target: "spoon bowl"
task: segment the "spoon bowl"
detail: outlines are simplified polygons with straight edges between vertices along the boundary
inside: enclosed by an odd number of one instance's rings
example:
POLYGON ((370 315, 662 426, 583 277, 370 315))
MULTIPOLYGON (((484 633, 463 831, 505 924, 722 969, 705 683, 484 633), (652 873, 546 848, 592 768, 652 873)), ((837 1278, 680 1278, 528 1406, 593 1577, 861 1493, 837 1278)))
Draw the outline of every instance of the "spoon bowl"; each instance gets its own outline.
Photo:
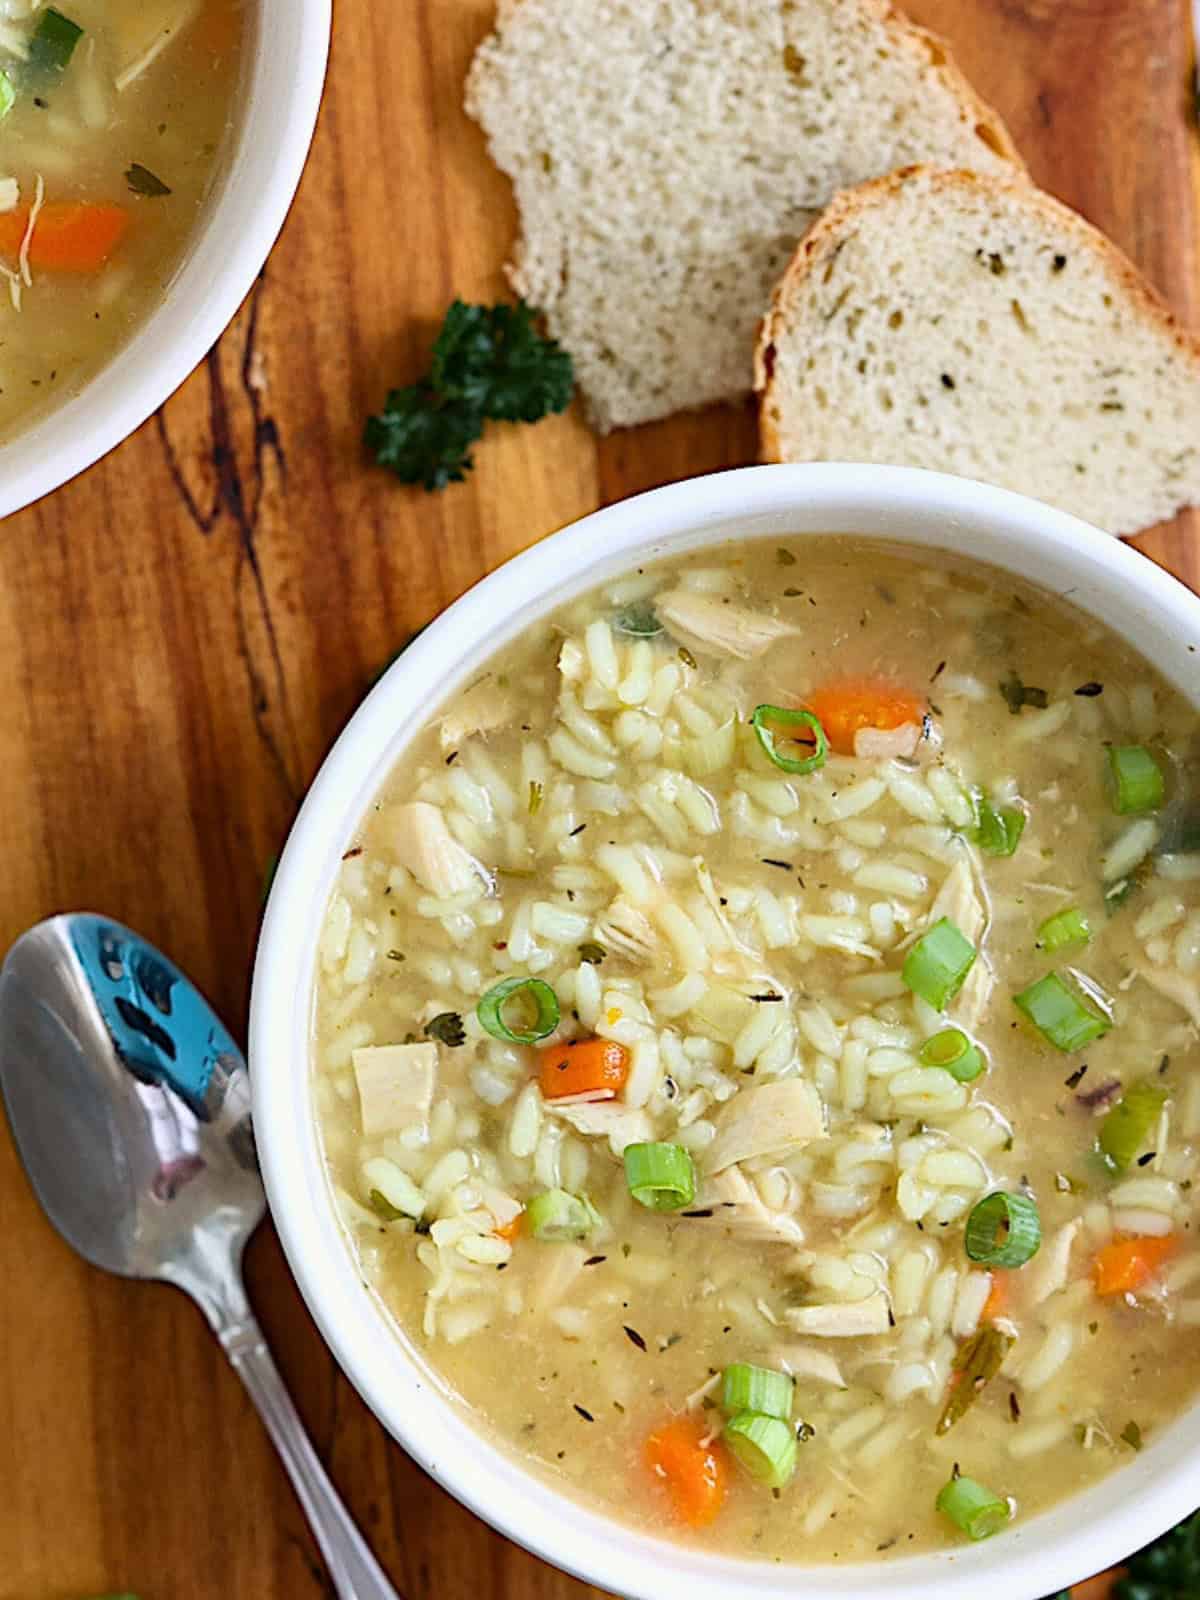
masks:
POLYGON ((64 1239, 93 1265, 126 1277, 164 1280, 187 1292, 201 1307, 271 1433, 324 1555, 340 1600, 396 1600, 395 1593, 347 1513, 308 1440, 247 1302, 241 1270, 243 1247, 266 1209, 250 1121, 250 1094, 245 1059, 211 1007, 179 969, 149 943, 113 919, 79 912, 55 917, 27 931, 11 948, 0 972, 0 1089, 19 1154, 45 1212, 64 1239))
POLYGON ((211 1317, 234 1296, 242 1248, 264 1213, 265 1200, 254 1154, 247 1073, 238 1049, 209 1005, 167 958, 119 923, 96 915, 58 916, 31 929, 12 947, 0 975, 0 1086, 18 1149, 42 1206, 64 1239, 92 1264, 123 1276, 166 1279, 195 1296, 211 1317))

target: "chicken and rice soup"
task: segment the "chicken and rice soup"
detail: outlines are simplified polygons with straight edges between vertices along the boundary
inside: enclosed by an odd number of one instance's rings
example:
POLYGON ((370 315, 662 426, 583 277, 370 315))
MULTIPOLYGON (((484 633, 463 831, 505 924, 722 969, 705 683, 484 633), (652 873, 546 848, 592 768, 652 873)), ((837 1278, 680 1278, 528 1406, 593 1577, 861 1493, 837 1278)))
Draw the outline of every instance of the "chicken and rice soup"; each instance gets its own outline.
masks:
POLYGON ((0 0, 0 444, 72 393, 105 364, 166 293, 219 168, 239 81, 244 23, 242 0, 0 0))
POLYGON ((1195 710, 1115 636, 1064 604, 989 568, 939 558, 935 567, 878 542, 808 539, 718 548, 629 575, 530 628, 436 716, 403 757, 346 854, 320 939, 315 1006, 315 1101, 332 1184, 364 1278, 412 1345, 494 1436, 562 1487, 634 1523, 737 1553, 798 1562, 860 1559, 989 1536, 1122 1465, 1176 1413, 1200 1374, 1200 1246, 1194 1231, 1200 1131, 1200 813, 1195 710))

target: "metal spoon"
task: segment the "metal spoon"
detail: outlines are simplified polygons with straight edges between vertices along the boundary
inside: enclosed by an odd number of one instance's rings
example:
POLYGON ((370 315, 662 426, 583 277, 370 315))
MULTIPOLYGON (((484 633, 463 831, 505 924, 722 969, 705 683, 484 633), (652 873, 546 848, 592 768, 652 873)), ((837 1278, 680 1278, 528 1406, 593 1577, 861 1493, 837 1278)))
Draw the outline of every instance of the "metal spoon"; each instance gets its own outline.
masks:
POLYGON ((212 1009, 181 972, 145 940, 111 919, 83 913, 55 917, 29 930, 13 945, 0 972, 0 1087, 17 1147, 41 1204, 64 1239, 92 1264, 123 1276, 166 1280, 187 1292, 200 1306, 267 1425, 319 1544, 340 1600, 396 1600, 396 1592, 382 1573, 321 1466, 264 1342, 247 1300, 241 1268, 242 1248, 266 1210, 251 1131, 249 1083, 244 1059, 212 1009))

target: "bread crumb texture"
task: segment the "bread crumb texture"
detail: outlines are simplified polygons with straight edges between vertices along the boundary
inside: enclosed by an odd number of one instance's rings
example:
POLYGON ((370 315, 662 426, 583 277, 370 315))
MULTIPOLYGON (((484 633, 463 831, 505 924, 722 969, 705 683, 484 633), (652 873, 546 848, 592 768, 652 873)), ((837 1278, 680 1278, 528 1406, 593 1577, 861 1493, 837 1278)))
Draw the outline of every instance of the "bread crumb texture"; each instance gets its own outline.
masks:
POLYGON ((1200 343, 1183 331, 1131 263, 1082 217, 1022 180, 920 169, 892 175, 840 195, 799 246, 760 335, 757 370, 764 459, 788 461, 841 460, 926 466, 1017 490, 1067 510, 1113 533, 1132 533, 1200 501, 1200 343))
POLYGON ((905 22, 881 0, 518 0, 502 6, 495 30, 479 48, 467 84, 467 109, 486 131, 493 160, 513 181, 522 227, 510 275, 516 290, 546 313, 550 332, 569 349, 592 423, 603 430, 741 396, 751 388, 754 338, 771 290, 803 233, 838 189, 916 162, 1009 171, 1019 162, 1003 124, 975 95, 938 40, 905 22))

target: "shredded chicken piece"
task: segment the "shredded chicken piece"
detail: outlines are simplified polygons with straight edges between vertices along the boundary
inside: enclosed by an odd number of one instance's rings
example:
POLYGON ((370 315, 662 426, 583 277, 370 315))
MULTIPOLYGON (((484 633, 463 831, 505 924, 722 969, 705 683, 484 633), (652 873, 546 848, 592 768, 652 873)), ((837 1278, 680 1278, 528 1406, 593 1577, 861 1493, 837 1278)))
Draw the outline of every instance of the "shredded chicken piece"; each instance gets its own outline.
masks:
POLYGON ((113 20, 116 36, 118 67, 114 85, 121 94, 141 77, 200 11, 200 0, 139 0, 139 6, 128 9, 128 15, 119 9, 113 20))
POLYGON ((440 726, 440 741, 443 752, 456 748, 465 740, 476 735, 491 732, 511 722, 516 711, 512 695, 498 685, 493 677, 489 676, 479 681, 458 698, 452 709, 442 718, 440 726))
POLYGON ((652 960, 659 950, 659 936, 647 917, 622 897, 617 897, 597 918, 595 924, 595 936, 607 949, 635 961, 644 962, 652 960))
POLYGON ((815 1087, 804 1079, 791 1078, 739 1091, 723 1108, 717 1120, 717 1135, 704 1153, 703 1164, 708 1173, 717 1173, 742 1161, 770 1154, 826 1136, 822 1104, 815 1087))
POLYGON ((620 1160, 629 1144, 654 1141, 654 1126, 645 1111, 613 1102, 593 1102, 565 1104, 548 1101, 545 1109, 562 1117, 578 1132, 586 1137, 607 1137, 612 1154, 620 1160))
POLYGON ((562 1301, 578 1278, 588 1257, 588 1251, 581 1246, 568 1243, 558 1243, 539 1251, 539 1271, 530 1296, 530 1309, 539 1316, 552 1309, 562 1301))
POLYGON ((761 655, 780 638, 797 635, 800 629, 715 596, 678 588, 658 596, 654 602, 657 615, 679 641, 698 653, 748 660, 761 655))
POLYGON ((887 1293, 879 1290, 858 1301, 787 1308, 783 1313, 784 1321, 796 1331, 818 1337, 857 1337, 886 1333, 891 1325, 887 1293))
POLYGON ((981 948, 988 921, 988 910, 971 857, 964 852, 952 868, 934 901, 929 914, 930 927, 946 916, 977 949, 977 957, 959 993, 948 1007, 947 1014, 964 1029, 971 1030, 978 1026, 988 1007, 995 982, 995 975, 981 948))
POLYGON ((986 909, 977 890, 972 864, 965 854, 956 861, 934 901, 929 914, 931 925, 947 916, 973 944, 977 945, 986 924, 986 909))
POLYGON ((684 1411, 700 1410, 705 1398, 721 1386, 723 1377, 720 1373, 716 1373, 685 1398, 683 1405, 684 1411))
POLYGON ((1148 964, 1136 967, 1137 974, 1159 993, 1182 1008, 1196 1026, 1200 1028, 1200 983, 1176 971, 1152 966, 1148 964))
POLYGON ((795 1379, 826 1384, 832 1387, 844 1389, 847 1385, 837 1361, 828 1352, 803 1345, 781 1345, 773 1353, 773 1361, 795 1379))
POLYGON ((860 759, 884 759, 900 757, 911 758, 915 753, 920 743, 923 729, 918 723, 906 723, 894 729, 860 728, 855 732, 854 745, 855 756, 860 759))
POLYGON ((447 898, 483 883, 491 883, 486 870, 451 834, 441 811, 436 805, 416 800, 394 808, 386 819, 392 846, 399 861, 429 893, 440 899, 447 898))
POLYGON ((1038 1305, 1065 1287, 1068 1279, 1072 1247, 1082 1227, 1082 1218, 1076 1218, 1057 1230, 1053 1237, 1040 1249, 1035 1259, 1023 1274, 1023 1281, 1031 1304, 1038 1305))
POLYGON ((766 1206, 739 1166, 728 1167, 707 1181, 697 1201, 697 1209, 720 1208, 717 1214, 723 1222, 747 1240, 798 1246, 804 1243, 804 1231, 798 1220, 787 1213, 773 1210, 766 1206))
POLYGON ((734 929, 726 913, 722 898, 718 892, 710 869, 702 856, 696 856, 692 862, 700 892, 728 940, 731 951, 754 962, 762 961, 762 953, 741 939, 734 929))
POLYGON ((360 1098, 362 1130, 367 1137, 400 1130, 416 1123, 424 1123, 431 1107, 438 1067, 438 1049, 434 1042, 403 1045, 361 1047, 353 1051, 353 1066, 360 1098))

